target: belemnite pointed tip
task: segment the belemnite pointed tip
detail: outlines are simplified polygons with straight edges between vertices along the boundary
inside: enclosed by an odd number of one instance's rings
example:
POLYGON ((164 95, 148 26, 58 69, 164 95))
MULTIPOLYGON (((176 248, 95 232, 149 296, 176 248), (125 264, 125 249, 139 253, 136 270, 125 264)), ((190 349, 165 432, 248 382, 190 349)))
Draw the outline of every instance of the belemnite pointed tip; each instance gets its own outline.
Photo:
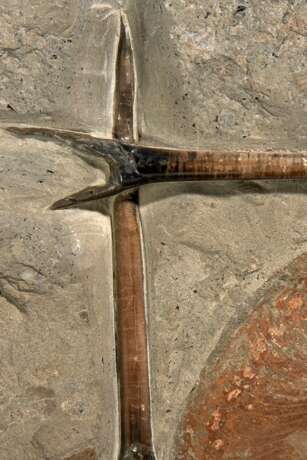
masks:
POLYGON ((52 204, 49 208, 51 210, 61 210, 68 209, 74 205, 75 203, 74 201, 70 200, 66 199, 68 200, 60 200, 52 204))

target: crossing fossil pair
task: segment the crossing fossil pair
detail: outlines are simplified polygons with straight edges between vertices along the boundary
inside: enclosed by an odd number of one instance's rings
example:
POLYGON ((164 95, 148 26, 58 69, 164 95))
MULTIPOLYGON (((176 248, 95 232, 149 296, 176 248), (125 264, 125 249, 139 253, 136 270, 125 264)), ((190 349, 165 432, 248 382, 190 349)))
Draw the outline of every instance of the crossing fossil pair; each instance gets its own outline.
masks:
MULTIPOLYGON (((184 181, 274 179, 307 179, 307 151, 300 152, 247 150, 230 152, 217 150, 185 150, 154 147, 143 145, 136 140, 133 113, 135 85, 133 55, 130 43, 128 26, 122 21, 118 52, 113 139, 101 139, 82 132, 31 126, 11 126, 6 129, 20 136, 38 136, 42 138, 70 144, 84 157, 104 159, 108 176, 106 185, 90 186, 53 204, 52 209, 60 209, 79 206, 90 201, 115 197, 112 201, 112 219, 114 250, 114 289, 116 304, 116 339, 121 417, 120 459, 142 459, 152 460, 156 458, 152 439, 149 372, 143 261, 141 229, 138 211, 138 191, 140 187, 149 183, 184 181)), ((184 439, 178 442, 178 458, 186 459, 193 458, 220 458, 226 448, 238 446, 231 436, 243 410, 240 406, 237 411, 229 415, 227 404, 233 401, 237 404, 244 399, 245 409, 252 412, 253 402, 245 386, 256 388, 253 394, 256 399, 259 380, 252 359, 240 363, 240 369, 234 367, 226 371, 216 370, 214 400, 204 402, 200 393, 190 406, 187 418, 183 424, 184 439), (228 429, 229 419, 232 424, 228 429)), ((306 291, 301 291, 301 284, 293 302, 288 299, 289 320, 296 324, 296 312, 302 315, 302 305, 294 302, 305 302, 306 291)), ((272 413, 282 417, 290 412, 279 412, 279 406, 274 403, 263 401, 263 408, 272 403, 272 413)), ((247 450, 251 437, 248 428, 243 437, 247 450)), ((276 327, 277 341, 281 340, 279 333, 282 323, 277 326, 273 324, 272 328, 276 327)), ((252 331, 246 326, 244 333, 248 341, 252 331)), ((292 402, 296 414, 301 400, 292 402)), ((263 327, 267 333, 270 323, 268 318, 263 327)), ((255 424, 262 414, 258 411, 255 415, 255 424)), ((280 438, 290 431, 280 430, 280 438)), ((274 370, 274 358, 268 365, 274 370)), ((305 401, 301 407, 305 417, 305 401)), ((273 422, 272 427, 282 426, 273 422)), ((270 315, 264 310, 264 318, 270 315)), ((259 353, 251 349, 247 353, 259 353)), ((258 315, 265 309, 261 306, 258 315)), ((286 316, 279 321, 285 321, 286 316)))

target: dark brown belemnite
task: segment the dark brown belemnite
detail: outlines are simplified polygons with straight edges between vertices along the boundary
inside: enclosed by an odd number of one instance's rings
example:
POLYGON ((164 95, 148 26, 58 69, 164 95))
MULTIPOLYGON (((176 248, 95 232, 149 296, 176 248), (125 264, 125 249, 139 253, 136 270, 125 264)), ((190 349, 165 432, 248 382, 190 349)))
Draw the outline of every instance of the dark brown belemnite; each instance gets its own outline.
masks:
POLYGON ((115 105, 114 112, 113 137, 116 139, 123 139, 130 140, 134 138, 133 127, 133 103, 135 87, 134 86, 134 69, 133 56, 128 28, 124 25, 123 18, 121 18, 119 43, 118 48, 116 68, 116 85, 114 105, 115 105))
POLYGON ((307 151, 293 153, 277 152, 242 151, 234 152, 209 151, 184 151, 165 149, 157 149, 146 147, 136 147, 133 151, 133 156, 136 160, 137 170, 142 177, 144 181, 156 182, 163 181, 184 181, 218 179, 255 179, 294 178, 307 177, 307 151))
MULTIPOLYGON (((256 150, 234 151, 206 150, 184 150, 161 148, 130 144, 125 141, 95 138, 88 134, 63 130, 34 127, 14 127, 6 128, 17 135, 38 135, 47 140, 51 138, 67 142, 75 147, 77 151, 91 158, 102 158, 109 164, 109 176, 107 185, 89 187, 54 204, 53 209, 63 208, 121 193, 134 188, 150 183, 190 181, 225 180, 297 179, 307 178, 307 150, 289 152, 285 151, 260 151, 256 150)), ((131 132, 129 122, 125 123, 121 118, 120 126, 117 126, 117 134, 126 139, 131 132)), ((119 104, 117 108, 123 108, 119 104)))
MULTIPOLYGON (((120 445, 119 460, 155 460, 152 439, 149 372, 145 296, 141 228, 138 204, 138 191, 129 195, 120 196, 115 199, 112 213, 114 277, 114 289, 116 309, 116 353, 118 366, 120 406, 120 445)), ((130 39, 128 26, 122 16, 117 62, 115 103, 113 136, 118 139, 132 142, 134 138, 134 132, 133 103, 135 87, 133 54, 130 39)), ((119 173, 126 178, 127 183, 131 182, 131 174, 133 177, 133 169, 126 154, 126 170, 119 173)), ((117 146, 118 158, 123 159, 122 146, 117 146)))
POLYGON ((115 282, 117 337, 117 356, 120 387, 121 421, 121 453, 120 458, 149 460, 154 460, 150 418, 150 399, 148 361, 147 335, 143 267, 141 241, 141 227, 139 222, 138 207, 134 200, 134 195, 123 199, 119 197, 115 200, 113 218, 115 282))

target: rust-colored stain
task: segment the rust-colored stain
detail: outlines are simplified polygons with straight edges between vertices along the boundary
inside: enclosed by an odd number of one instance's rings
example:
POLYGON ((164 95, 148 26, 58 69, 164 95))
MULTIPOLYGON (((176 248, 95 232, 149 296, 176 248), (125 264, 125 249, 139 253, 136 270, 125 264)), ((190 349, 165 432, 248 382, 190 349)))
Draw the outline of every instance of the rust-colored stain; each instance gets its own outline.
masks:
POLYGON ((213 460, 217 459, 288 460, 307 459, 307 253, 297 259, 273 279, 268 290, 246 321, 233 335, 224 353, 220 355, 211 370, 204 371, 199 385, 192 396, 185 413, 178 438, 175 456, 176 460, 213 460))
POLYGON ((97 455, 95 449, 91 448, 86 448, 86 449, 78 453, 77 453, 65 458, 64 460, 97 460, 97 455))

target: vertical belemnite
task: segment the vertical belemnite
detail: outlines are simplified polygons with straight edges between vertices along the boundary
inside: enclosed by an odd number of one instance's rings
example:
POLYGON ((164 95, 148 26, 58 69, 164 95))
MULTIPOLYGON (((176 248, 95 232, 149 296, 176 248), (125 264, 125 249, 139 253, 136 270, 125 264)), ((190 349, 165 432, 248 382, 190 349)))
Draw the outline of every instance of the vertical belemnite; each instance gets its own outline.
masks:
POLYGON ((119 140, 124 140, 127 142, 131 142, 135 141, 134 125, 135 121, 134 112, 135 84, 135 75, 133 54, 129 29, 125 19, 122 15, 120 23, 120 32, 116 68, 116 82, 114 106, 114 114, 113 137, 119 140))
POLYGON ((141 230, 141 226, 139 218, 139 208, 136 201, 138 196, 130 195, 124 198, 118 197, 114 204, 113 225, 115 289, 116 299, 117 359, 119 379, 121 430, 120 460, 127 459, 155 459, 152 444, 149 377, 148 366, 147 325, 146 319, 144 277, 141 230))
MULTIPOLYGON (((152 438, 150 398, 147 328, 145 298, 143 259, 141 228, 139 216, 138 191, 131 194, 115 198, 112 218, 114 257, 114 289, 116 304, 116 342, 120 403, 120 414, 121 426, 119 460, 155 460, 152 438)), ((122 16, 121 20, 116 71, 116 84, 114 106, 114 117, 113 138, 132 143, 136 142, 135 109, 135 70, 129 30, 126 18, 122 16)))

